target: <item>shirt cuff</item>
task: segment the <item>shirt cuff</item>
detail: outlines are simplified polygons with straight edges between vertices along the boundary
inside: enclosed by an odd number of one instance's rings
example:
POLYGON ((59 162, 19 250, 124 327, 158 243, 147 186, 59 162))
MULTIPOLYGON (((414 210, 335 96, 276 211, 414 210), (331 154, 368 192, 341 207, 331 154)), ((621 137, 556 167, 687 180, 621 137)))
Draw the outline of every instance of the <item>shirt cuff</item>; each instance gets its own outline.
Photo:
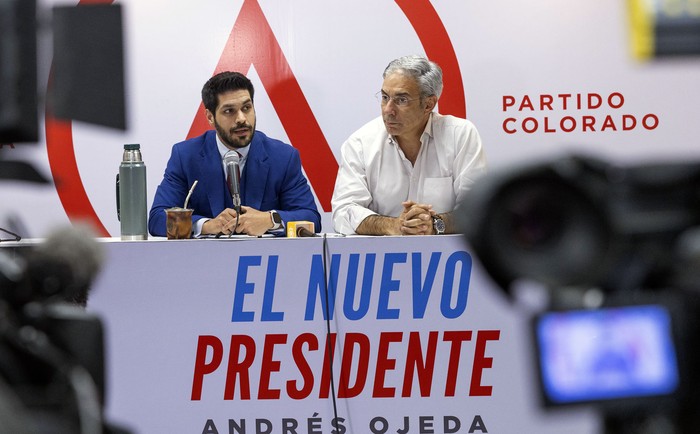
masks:
POLYGON ((200 237, 203 225, 203 224, 210 220, 209 218, 201 218, 195 222, 195 224, 193 228, 193 237, 200 237))
POLYGON ((348 208, 348 219, 347 219, 352 231, 356 233, 357 227, 368 217, 372 215, 377 215, 377 213, 367 208, 359 206, 353 206, 348 208))

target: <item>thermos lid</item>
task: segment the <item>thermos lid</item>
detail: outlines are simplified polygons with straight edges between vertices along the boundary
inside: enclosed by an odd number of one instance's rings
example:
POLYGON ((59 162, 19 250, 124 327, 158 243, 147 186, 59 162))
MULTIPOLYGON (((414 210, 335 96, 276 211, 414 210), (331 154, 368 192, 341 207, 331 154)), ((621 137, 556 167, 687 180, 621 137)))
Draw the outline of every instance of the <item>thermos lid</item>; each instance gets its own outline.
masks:
POLYGON ((124 147, 125 150, 140 150, 140 144, 125 144, 124 147))

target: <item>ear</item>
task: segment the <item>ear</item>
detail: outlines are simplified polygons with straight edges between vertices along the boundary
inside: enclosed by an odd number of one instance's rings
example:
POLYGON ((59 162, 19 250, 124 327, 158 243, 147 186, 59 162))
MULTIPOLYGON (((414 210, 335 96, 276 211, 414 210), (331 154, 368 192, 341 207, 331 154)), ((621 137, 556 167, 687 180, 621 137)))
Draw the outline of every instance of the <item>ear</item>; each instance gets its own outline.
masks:
POLYGON ((426 98, 425 99, 425 112, 432 112, 435 107, 437 103, 437 96, 433 95, 426 98))
POLYGON ((205 108, 205 112, 207 120, 211 126, 214 126, 214 122, 215 118, 213 113, 210 110, 206 109, 205 108))

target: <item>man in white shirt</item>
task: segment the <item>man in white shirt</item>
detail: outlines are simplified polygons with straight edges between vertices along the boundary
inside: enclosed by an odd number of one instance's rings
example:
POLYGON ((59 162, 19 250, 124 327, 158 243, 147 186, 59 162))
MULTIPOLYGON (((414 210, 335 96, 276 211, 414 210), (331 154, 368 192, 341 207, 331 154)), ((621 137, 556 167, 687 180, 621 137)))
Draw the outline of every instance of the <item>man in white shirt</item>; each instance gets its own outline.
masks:
POLYGON ((453 210, 460 203, 476 179, 486 171, 486 160, 478 132, 470 121, 452 116, 445 116, 433 111, 442 91, 442 71, 437 64, 421 56, 406 56, 392 61, 384 71, 382 89, 377 95, 381 103, 382 116, 371 121, 352 134, 341 147, 341 159, 332 200, 332 218, 335 231, 346 234, 381 235, 428 235, 456 232, 453 210))

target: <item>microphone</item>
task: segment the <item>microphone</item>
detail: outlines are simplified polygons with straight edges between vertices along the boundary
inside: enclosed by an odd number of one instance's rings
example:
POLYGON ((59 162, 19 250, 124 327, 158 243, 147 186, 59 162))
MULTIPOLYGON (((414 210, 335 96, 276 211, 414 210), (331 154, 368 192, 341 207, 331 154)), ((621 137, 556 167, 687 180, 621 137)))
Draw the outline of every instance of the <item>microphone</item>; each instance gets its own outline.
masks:
POLYGON ((230 193, 231 194, 234 208, 239 216, 241 211, 240 186, 240 154, 234 150, 229 150, 224 156, 223 161, 225 169, 227 182, 230 193))
POLYGON ((316 237, 315 226, 313 222, 307 221, 292 221, 287 223, 287 238, 310 237, 316 237))
POLYGON ((302 226, 297 228, 296 233, 297 237, 316 237, 315 233, 302 226))
POLYGON ((90 227, 83 225, 72 225, 53 231, 45 240, 26 255, 26 267, 25 272, 29 285, 29 293, 21 294, 25 296, 24 302, 50 300, 54 299, 74 302, 84 306, 87 302, 90 287, 102 267, 105 255, 100 244, 94 239, 94 233, 90 227))

